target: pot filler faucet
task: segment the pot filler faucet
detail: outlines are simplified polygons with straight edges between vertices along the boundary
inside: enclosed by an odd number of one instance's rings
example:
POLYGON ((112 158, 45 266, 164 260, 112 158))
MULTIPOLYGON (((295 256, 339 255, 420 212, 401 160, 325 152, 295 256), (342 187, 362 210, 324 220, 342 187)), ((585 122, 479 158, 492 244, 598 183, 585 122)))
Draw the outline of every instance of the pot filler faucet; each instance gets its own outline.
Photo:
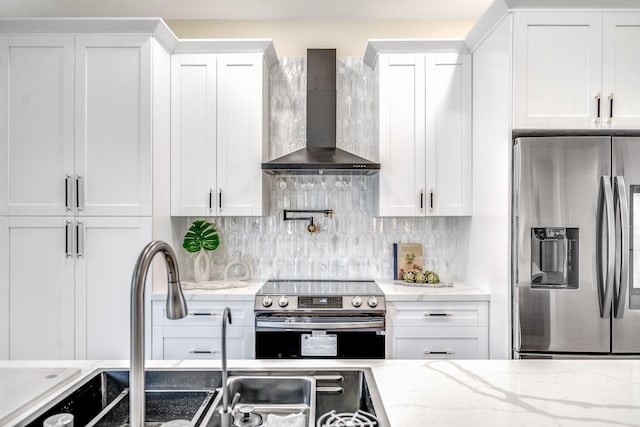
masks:
POLYGON ((166 263, 168 275, 168 290, 166 304, 166 317, 173 320, 184 318, 187 314, 187 308, 183 293, 180 285, 178 267, 176 257, 172 249, 165 241, 152 241, 141 252, 134 268, 131 285, 131 307, 130 356, 130 374, 129 425, 133 427, 143 427, 145 415, 145 399, 144 390, 145 386, 144 323, 144 292, 147 273, 154 256, 159 252, 163 255, 166 263))

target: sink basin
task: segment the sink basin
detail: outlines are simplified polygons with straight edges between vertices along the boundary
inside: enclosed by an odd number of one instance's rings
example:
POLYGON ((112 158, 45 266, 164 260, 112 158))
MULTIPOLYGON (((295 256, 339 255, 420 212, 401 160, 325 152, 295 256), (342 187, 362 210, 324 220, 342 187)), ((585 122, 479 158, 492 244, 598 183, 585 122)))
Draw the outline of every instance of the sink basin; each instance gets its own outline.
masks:
MULTIPOLYGON (((295 376, 291 375, 283 376, 264 375, 260 376, 231 376, 228 380, 229 402, 237 395, 237 401, 232 409, 233 419, 238 420, 236 424, 241 424, 242 414, 242 408, 250 407, 253 414, 257 414, 259 420, 266 423, 269 416, 281 417, 299 414, 304 417, 305 425, 310 427, 315 425, 316 382, 314 377, 306 376, 295 376)), ((218 414, 222 406, 222 400, 218 399, 208 415, 201 425, 209 427, 220 427, 220 421, 218 414)))
MULTIPOLYGON (((358 369, 289 369, 261 370, 233 370, 229 372, 229 403, 237 393, 241 394, 234 409, 251 406, 266 419, 269 414, 280 415, 303 413, 308 426, 313 426, 322 415, 333 410, 338 413, 364 411, 375 415, 379 421, 378 427, 390 427, 385 413, 370 368, 358 369)), ((194 426, 215 427, 219 425, 218 411, 222 404, 221 381, 221 372, 201 369, 159 369, 145 371, 146 397, 146 425, 160 425, 164 422, 177 419, 190 420, 194 426)), ((46 418, 57 413, 68 412, 74 415, 74 425, 119 426, 127 425, 129 372, 125 370, 101 370, 74 386, 52 402, 48 407, 31 416, 19 425, 41 427, 46 418)))
MULTIPOLYGON (((191 421, 194 425, 198 424, 217 396, 216 390, 220 384, 220 373, 211 371, 147 371, 145 375, 146 383, 146 425, 152 426, 176 419, 185 419, 191 421)), ((74 388, 53 403, 51 407, 24 425, 41 427, 45 419, 51 415, 65 412, 74 414, 74 426, 123 426, 128 424, 129 401, 128 388, 129 372, 124 370, 100 371, 74 388)))

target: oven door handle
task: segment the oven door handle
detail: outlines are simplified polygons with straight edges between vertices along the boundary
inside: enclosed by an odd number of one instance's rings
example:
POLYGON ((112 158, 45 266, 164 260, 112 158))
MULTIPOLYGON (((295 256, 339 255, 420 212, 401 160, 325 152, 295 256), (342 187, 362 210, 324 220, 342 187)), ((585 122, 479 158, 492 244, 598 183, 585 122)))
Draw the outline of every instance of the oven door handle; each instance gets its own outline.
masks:
POLYGON ((308 330, 312 329, 321 330, 336 330, 359 329, 384 329, 384 320, 351 321, 345 322, 309 322, 277 320, 260 320, 256 319, 256 329, 285 329, 308 330))

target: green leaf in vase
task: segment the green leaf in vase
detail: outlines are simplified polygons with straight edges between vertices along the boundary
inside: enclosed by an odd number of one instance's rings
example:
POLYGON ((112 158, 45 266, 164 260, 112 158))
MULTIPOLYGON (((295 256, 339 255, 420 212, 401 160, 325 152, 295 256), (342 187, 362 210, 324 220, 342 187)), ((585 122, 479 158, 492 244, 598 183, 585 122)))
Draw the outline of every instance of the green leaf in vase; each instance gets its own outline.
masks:
POLYGON ((183 242, 183 248, 192 253, 198 252, 202 249, 213 251, 219 246, 219 237, 216 230, 211 223, 201 220, 195 220, 186 233, 183 242))

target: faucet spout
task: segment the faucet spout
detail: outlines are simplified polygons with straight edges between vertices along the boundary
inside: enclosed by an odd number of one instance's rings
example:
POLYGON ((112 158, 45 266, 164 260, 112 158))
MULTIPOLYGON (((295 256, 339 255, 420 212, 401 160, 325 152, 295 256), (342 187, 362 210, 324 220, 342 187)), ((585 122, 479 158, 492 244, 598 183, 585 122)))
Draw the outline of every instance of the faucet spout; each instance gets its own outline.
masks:
POLYGON ((226 307, 223 312, 222 321, 222 341, 221 345, 222 349, 222 395, 223 404, 220 411, 221 423, 221 427, 231 427, 231 411, 229 407, 229 399, 228 394, 229 392, 227 382, 228 375, 227 366, 226 337, 226 333, 227 325, 232 323, 230 308, 226 307))
POLYGON ((162 241, 152 241, 141 251, 133 271, 131 286, 131 297, 130 370, 129 425, 133 427, 143 427, 145 414, 145 397, 144 393, 145 385, 145 361, 144 346, 145 342, 144 307, 144 293, 147 274, 154 256, 158 253, 162 254, 167 266, 168 290, 166 305, 166 314, 169 319, 179 319, 187 316, 187 307, 180 284, 177 260, 173 251, 167 243, 162 241))

